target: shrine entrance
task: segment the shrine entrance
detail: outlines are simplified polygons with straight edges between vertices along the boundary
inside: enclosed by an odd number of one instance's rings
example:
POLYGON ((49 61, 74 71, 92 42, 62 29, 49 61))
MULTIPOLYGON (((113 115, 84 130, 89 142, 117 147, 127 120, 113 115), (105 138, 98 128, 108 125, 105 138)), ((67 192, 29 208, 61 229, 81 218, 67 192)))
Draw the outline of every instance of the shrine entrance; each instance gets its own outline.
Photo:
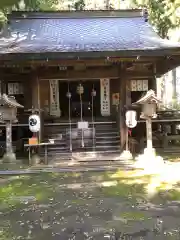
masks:
POLYGON ((95 134, 94 122, 96 118, 100 116, 100 80, 88 80, 86 81, 59 81, 59 98, 61 114, 61 119, 68 119, 68 125, 66 128, 66 140, 69 147, 70 151, 87 151, 93 148, 94 144, 95 134), (73 123, 77 123, 74 126, 73 123))
POLYGON ((76 119, 77 121, 86 120, 88 121, 95 118, 100 117, 100 81, 98 80, 88 80, 84 81, 59 81, 59 98, 61 114, 61 118, 67 118, 76 119))

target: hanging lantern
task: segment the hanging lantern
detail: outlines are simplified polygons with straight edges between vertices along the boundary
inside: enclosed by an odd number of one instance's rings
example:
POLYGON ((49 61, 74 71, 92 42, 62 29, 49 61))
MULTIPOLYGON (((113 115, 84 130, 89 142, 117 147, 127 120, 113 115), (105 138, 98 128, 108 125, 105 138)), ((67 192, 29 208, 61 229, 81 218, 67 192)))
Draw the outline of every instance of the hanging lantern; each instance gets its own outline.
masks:
POLYGON ((130 128, 132 128, 136 127, 137 123, 136 116, 137 118, 137 114, 136 111, 130 110, 126 112, 126 126, 130 128))
POLYGON ((40 128, 41 124, 39 115, 34 114, 30 116, 29 117, 29 130, 34 133, 41 131, 40 130, 40 128))
POLYGON ((96 95, 96 90, 94 89, 93 88, 91 93, 92 97, 95 97, 96 95))
POLYGON ((66 97, 70 99, 71 97, 71 92, 67 92, 66 95, 66 97))
POLYGON ((84 88, 80 83, 77 88, 77 93, 80 95, 84 93, 84 88))

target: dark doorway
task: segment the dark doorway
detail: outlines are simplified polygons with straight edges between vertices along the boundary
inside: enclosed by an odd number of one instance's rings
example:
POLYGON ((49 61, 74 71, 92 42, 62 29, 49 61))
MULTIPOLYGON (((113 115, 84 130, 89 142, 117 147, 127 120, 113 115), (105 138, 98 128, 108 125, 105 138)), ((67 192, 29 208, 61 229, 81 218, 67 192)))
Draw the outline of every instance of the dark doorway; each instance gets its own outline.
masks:
POLYGON ((70 117, 73 118, 81 118, 81 106, 82 108, 82 115, 83 119, 85 118, 89 118, 93 116, 95 118, 100 116, 100 81, 98 80, 88 80, 84 81, 59 81, 59 89, 60 105, 62 117, 69 118, 69 106, 70 108, 70 117), (83 87, 84 92, 81 96, 81 100, 80 101, 80 96, 78 92, 77 93, 77 88, 80 83, 83 87), (92 98, 92 90, 94 89, 97 95, 92 98), (70 103, 67 95, 68 90, 71 94, 70 103), (81 103, 82 100, 82 105, 81 103))

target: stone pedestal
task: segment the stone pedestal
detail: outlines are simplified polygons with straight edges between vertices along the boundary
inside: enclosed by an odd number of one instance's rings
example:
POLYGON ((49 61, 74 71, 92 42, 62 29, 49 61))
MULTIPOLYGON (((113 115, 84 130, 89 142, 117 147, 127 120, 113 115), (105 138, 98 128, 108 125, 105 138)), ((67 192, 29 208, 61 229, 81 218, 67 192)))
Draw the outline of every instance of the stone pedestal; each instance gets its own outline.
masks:
POLYGON ((36 165, 40 164, 40 158, 38 154, 33 154, 31 160, 30 164, 33 166, 36 165))
POLYGON ((143 169, 148 171, 151 172, 159 172, 164 165, 164 161, 162 157, 158 156, 156 156, 156 153, 154 148, 151 149, 151 152, 148 148, 144 149, 144 154, 139 155, 136 159, 135 166, 137 168, 143 169))
POLYGON ((16 161, 16 155, 12 152, 8 152, 10 153, 5 153, 3 157, 3 162, 6 163, 12 163, 16 161))
POLYGON ((144 155, 153 157, 153 159, 156 155, 156 152, 154 148, 150 148, 149 150, 149 148, 145 148, 144 151, 144 155))
POLYGON ((130 151, 126 150, 125 150, 121 153, 120 157, 120 160, 132 160, 133 158, 133 157, 130 151))

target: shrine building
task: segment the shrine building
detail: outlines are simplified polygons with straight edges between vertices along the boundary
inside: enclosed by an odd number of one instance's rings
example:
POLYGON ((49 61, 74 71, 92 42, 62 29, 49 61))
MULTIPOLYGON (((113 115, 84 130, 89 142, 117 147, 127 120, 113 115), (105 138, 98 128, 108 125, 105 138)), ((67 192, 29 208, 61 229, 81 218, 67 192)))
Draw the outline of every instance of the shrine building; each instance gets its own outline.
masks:
MULTIPOLYGON (((22 151, 24 142, 32 135, 28 127, 29 109, 34 108, 39 110, 41 119, 41 129, 39 137, 41 142, 51 139, 55 140, 54 146, 49 147, 49 152, 62 155, 69 152, 85 151, 108 152, 120 152, 124 148, 126 127, 124 119, 126 106, 136 101, 146 92, 151 89, 156 91, 156 78, 161 76, 170 70, 180 65, 180 44, 160 38, 149 23, 147 17, 143 15, 142 10, 120 10, 114 11, 107 10, 103 11, 23 12, 14 12, 8 16, 7 24, 3 28, 0 34, 0 58, 1 92, 15 96, 17 102, 25 107, 18 110, 18 123, 13 124, 13 144, 20 143, 21 147, 19 151, 22 151), (78 126, 83 121, 87 128, 82 132, 78 126)), ((139 130, 139 124, 132 132, 135 139, 146 126, 142 122, 139 130)), ((1 123, 1 142, 5 141, 4 125, 1 123)))

